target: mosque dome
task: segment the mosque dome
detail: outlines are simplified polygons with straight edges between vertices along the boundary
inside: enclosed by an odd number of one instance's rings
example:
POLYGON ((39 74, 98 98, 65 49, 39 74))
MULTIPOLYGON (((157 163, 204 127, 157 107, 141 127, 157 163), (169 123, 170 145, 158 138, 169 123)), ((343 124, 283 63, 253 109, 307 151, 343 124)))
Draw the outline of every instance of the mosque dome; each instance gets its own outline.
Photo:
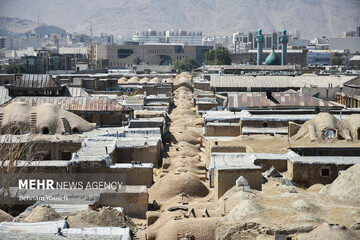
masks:
POLYGON ((268 65, 281 65, 281 61, 279 57, 275 52, 273 49, 272 51, 266 59, 265 64, 268 65))

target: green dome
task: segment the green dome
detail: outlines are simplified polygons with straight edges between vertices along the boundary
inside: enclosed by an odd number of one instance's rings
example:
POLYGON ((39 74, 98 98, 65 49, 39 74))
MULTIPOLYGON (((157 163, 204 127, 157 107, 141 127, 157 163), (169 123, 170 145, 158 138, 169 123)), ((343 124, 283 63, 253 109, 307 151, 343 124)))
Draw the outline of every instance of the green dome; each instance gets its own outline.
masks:
POLYGON ((281 65, 281 61, 277 54, 276 54, 274 50, 272 50, 272 51, 266 59, 265 62, 266 65, 281 65))

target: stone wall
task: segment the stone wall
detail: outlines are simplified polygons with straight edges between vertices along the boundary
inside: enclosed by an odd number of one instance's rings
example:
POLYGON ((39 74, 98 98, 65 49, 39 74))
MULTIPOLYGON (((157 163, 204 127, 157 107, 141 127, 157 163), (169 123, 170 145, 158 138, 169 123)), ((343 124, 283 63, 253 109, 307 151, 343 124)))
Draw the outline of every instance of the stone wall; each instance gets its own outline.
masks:
POLYGON ((225 170, 220 170, 216 169, 215 172, 214 179, 215 177, 215 185, 214 189, 216 198, 217 199, 221 198, 229 189, 236 185, 236 180, 241 176, 245 177, 247 179, 251 189, 253 189, 261 191, 262 189, 262 170, 260 169, 247 169, 225 170))
POLYGON ((131 217, 140 218, 146 218, 146 212, 148 209, 148 198, 149 200, 148 191, 146 186, 126 186, 125 192, 121 191, 117 192, 110 190, 105 192, 100 195, 99 203, 104 206, 120 207, 124 207, 124 213, 131 217))
POLYGON ((318 184, 319 183, 324 185, 332 183, 338 176, 338 167, 334 164, 315 164, 297 163, 293 163, 289 160, 287 160, 287 168, 290 175, 291 180, 295 182, 303 185, 309 187, 314 184, 318 184), (329 176, 322 176, 322 169, 329 169, 329 176))
POLYGON ((127 147, 117 148, 112 152, 111 156, 113 163, 131 163, 131 161, 139 161, 143 163, 151 163, 155 165, 153 166, 158 166, 162 156, 161 151, 161 142, 159 141, 157 145, 153 146, 141 146, 127 147))
POLYGON ((240 126, 237 124, 235 124, 230 125, 220 125, 222 126, 216 125, 206 125, 206 136, 239 136, 240 132, 240 126))

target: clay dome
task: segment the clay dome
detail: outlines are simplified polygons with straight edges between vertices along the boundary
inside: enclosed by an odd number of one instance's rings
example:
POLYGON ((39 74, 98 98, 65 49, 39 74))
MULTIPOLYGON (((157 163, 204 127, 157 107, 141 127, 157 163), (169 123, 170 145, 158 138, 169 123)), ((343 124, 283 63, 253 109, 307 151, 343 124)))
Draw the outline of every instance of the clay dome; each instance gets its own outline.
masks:
POLYGON ((129 79, 128 82, 129 83, 139 83, 139 78, 137 77, 133 77, 129 79))
POLYGON ((122 77, 118 79, 118 84, 128 83, 127 82, 128 79, 126 77, 122 77))

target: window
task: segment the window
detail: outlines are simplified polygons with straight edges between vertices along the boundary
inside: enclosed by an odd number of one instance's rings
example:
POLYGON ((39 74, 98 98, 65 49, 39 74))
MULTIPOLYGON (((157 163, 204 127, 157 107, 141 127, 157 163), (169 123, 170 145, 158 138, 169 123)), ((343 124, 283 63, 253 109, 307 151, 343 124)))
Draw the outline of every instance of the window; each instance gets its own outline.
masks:
POLYGON ((326 138, 333 139, 335 135, 333 130, 326 130, 324 134, 325 139, 326 138))
POLYGON ((329 177, 330 175, 330 169, 328 168, 322 168, 321 171, 321 176, 325 177, 329 177))
POLYGON ((78 134, 79 133, 80 133, 79 129, 75 127, 72 129, 72 133, 78 134))
POLYGON ((175 53, 184 53, 184 48, 181 46, 174 46, 175 53))
POLYGON ((63 151, 61 155, 62 155, 61 161, 62 160, 71 160, 72 156, 72 155, 71 151, 63 151))
POLYGON ((43 127, 41 131, 43 135, 44 134, 49 134, 49 128, 47 127, 43 127))
POLYGON ((133 54, 133 50, 131 49, 118 49, 118 58, 126 58, 133 54))
POLYGON ((267 122, 263 122, 263 127, 266 128, 268 127, 268 123, 267 122))
POLYGON ((18 126, 12 126, 10 131, 12 131, 10 132, 14 135, 20 135, 21 133, 20 127, 18 126))

